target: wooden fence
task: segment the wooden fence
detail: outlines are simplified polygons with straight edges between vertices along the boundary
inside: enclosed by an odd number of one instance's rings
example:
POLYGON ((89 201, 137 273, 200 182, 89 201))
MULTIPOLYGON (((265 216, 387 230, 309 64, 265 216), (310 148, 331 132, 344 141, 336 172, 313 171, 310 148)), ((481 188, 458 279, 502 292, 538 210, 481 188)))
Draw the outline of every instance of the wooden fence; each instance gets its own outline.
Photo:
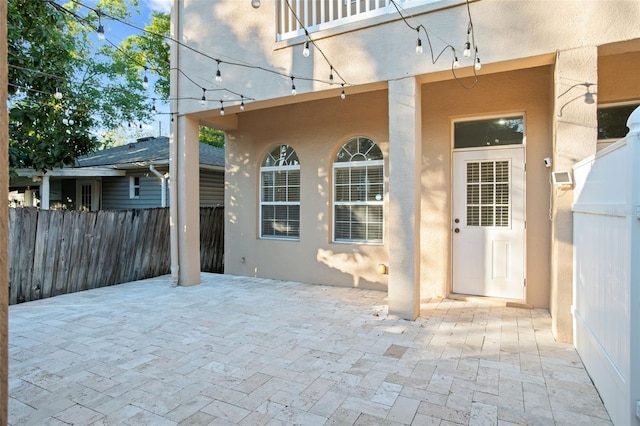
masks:
MULTIPOLYGON (((9 208, 9 303, 13 304, 158 276, 170 273, 170 253, 169 208, 131 210, 107 210, 92 212, 49 210, 39 210, 35 208, 9 208)), ((223 273, 224 229, 224 208, 201 208, 201 271, 223 273)))

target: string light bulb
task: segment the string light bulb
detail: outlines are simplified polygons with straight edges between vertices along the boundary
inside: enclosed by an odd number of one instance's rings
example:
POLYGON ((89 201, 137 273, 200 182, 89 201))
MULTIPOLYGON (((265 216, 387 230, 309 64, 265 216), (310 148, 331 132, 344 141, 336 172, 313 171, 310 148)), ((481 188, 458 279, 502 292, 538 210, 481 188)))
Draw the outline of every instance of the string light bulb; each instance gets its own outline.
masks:
POLYGON ((144 68, 144 75, 142 83, 143 89, 148 89, 149 85, 149 80, 147 74, 147 69, 148 69, 145 65, 144 68))
POLYGON ((217 60, 217 68, 215 77, 215 81, 218 83, 221 83, 222 81, 221 72, 219 67, 220 63, 220 60, 217 60))
POLYGON ((105 33, 104 28, 101 22, 101 12, 102 11, 98 10, 96 12, 98 16, 99 22, 99 24, 97 30, 97 36, 98 40, 103 41, 105 40, 105 33))
POLYGON ((344 84, 342 84, 343 90, 342 88, 341 94, 340 96, 343 101, 346 97, 346 94, 344 88, 344 84))
POLYGON ((334 84, 334 82, 333 67, 334 66, 330 65, 330 71, 329 80, 329 84, 334 84))
POLYGON ((463 56, 466 57, 470 57, 471 55, 471 46, 469 40, 467 40, 464 47, 463 56))
POLYGON ((222 99, 220 102, 221 104, 220 115, 225 115, 225 111, 222 99))
POLYGON ((206 96, 205 98, 206 89, 204 88, 202 88, 203 92, 202 97, 200 101, 201 106, 203 106, 203 108, 206 104, 206 96))
POLYGON ((251 0, 251 5, 254 9, 258 9, 260 7, 261 3, 261 1, 259 0, 251 0))
POLYGON ((59 88, 56 88, 56 90, 53 96, 54 96, 55 99, 59 100, 63 98, 63 94, 60 92, 59 88))
POLYGON ((474 63, 474 68, 477 72, 478 71, 481 69, 482 65, 480 59, 478 55, 478 50, 476 46, 475 53, 475 57, 476 59, 474 63))
POLYGON ((419 28, 417 28, 418 38, 417 37, 416 49, 415 47, 416 54, 422 54, 423 52, 422 42, 419 36, 419 28))
POLYGON ((240 110, 243 111, 245 110, 245 107, 244 98, 242 94, 241 97, 240 110))
POLYGON ((307 40, 305 43, 303 50, 303 52, 302 52, 304 57, 309 57, 310 53, 309 45, 309 41, 307 40))
POLYGON ((289 77, 291 78, 292 84, 291 89, 291 93, 294 97, 297 93, 297 92, 294 81, 294 76, 289 77))
POLYGON ((458 59, 456 55, 455 57, 454 55, 453 68, 459 68, 460 64, 458 59))
POLYGON ((151 110, 151 114, 156 116, 157 112, 155 105, 155 97, 153 100, 153 104, 151 110))

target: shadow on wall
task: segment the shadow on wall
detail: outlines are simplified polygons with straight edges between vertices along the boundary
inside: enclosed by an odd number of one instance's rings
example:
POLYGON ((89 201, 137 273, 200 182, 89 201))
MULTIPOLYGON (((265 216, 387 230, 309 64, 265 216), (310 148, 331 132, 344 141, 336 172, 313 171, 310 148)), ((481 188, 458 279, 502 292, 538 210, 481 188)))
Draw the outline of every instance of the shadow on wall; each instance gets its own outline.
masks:
POLYGON ((352 253, 336 253, 332 250, 318 249, 316 258, 318 262, 337 270, 352 277, 353 288, 364 287, 369 289, 373 289, 387 291, 386 276, 380 273, 379 266, 374 258, 360 252, 353 251, 352 253))

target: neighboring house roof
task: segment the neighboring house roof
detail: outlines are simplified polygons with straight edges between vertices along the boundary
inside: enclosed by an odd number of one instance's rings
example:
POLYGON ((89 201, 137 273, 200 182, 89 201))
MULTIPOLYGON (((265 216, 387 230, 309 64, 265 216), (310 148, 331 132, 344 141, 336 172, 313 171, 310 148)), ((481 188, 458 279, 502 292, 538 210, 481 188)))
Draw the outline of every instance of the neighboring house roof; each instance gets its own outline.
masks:
MULTIPOLYGON (((102 150, 77 158, 75 163, 75 167, 88 167, 112 165, 135 163, 141 163, 168 162, 170 153, 169 148, 169 138, 164 136, 159 137, 139 139, 137 142, 102 150)), ((224 149, 215 147, 200 142, 199 147, 200 164, 212 166, 224 167, 225 163, 224 149)))

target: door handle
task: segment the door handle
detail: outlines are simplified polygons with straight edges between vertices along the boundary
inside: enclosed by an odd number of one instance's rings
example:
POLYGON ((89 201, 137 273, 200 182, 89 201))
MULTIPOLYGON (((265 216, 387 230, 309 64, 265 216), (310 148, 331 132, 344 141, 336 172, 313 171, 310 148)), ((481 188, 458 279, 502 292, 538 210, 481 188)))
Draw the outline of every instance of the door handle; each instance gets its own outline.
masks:
POLYGON ((460 231, 460 229, 459 228, 455 228, 454 231, 455 233, 459 233, 460 231))

